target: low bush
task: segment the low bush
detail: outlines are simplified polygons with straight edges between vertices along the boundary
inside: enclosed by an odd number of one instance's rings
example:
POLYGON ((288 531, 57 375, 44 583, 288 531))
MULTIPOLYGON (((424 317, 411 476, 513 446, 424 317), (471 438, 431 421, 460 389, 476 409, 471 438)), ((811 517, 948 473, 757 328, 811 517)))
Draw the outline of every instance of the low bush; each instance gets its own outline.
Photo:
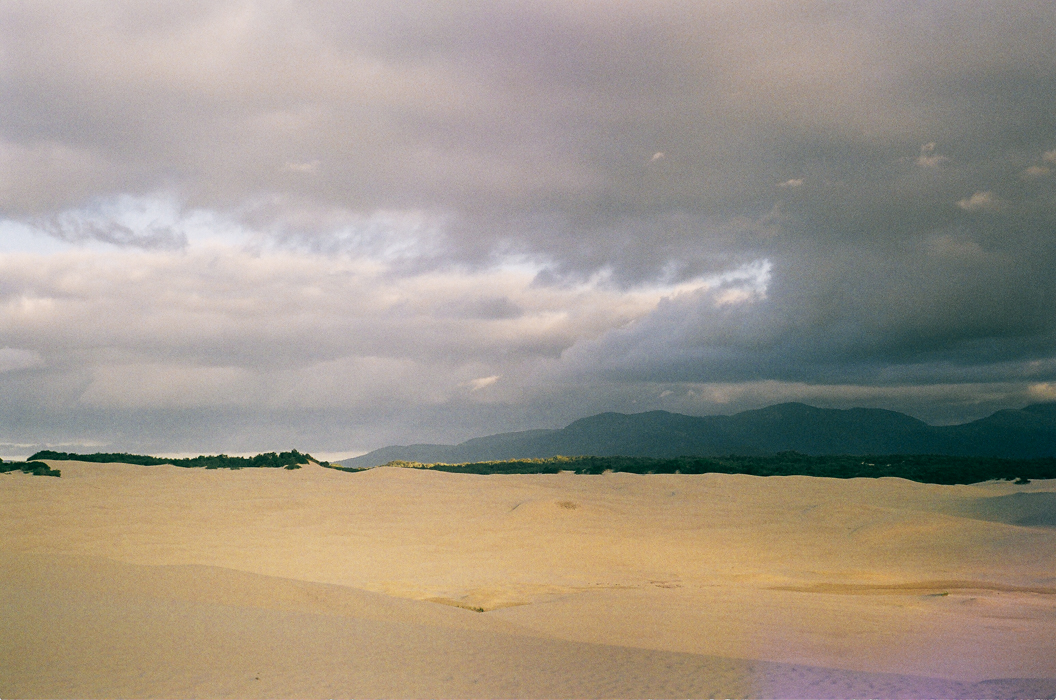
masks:
POLYGON ((48 464, 38 461, 14 462, 6 462, 0 459, 0 473, 6 473, 14 471, 21 471, 24 473, 42 476, 48 476, 61 477, 61 470, 51 468, 48 464))

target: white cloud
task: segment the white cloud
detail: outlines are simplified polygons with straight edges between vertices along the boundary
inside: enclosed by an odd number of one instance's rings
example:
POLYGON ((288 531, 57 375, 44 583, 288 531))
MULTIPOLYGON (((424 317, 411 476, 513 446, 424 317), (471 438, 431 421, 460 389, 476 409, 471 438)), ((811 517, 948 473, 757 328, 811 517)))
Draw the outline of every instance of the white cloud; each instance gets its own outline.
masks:
POLYGON ((978 242, 965 236, 947 232, 936 232, 922 242, 923 249, 930 255, 948 259, 950 258, 964 260, 985 260, 985 252, 978 242))
POLYGON ((1051 163, 1056 163, 1056 150, 1051 150, 1043 153, 1043 161, 1051 163))
POLYGON ((938 168, 945 162, 949 160, 948 157, 935 153, 937 145, 932 141, 921 146, 920 154, 916 160, 916 164, 921 167, 928 168, 938 168))
POLYGON ((769 259, 762 259, 712 278, 709 285, 716 306, 721 306, 765 299, 771 279, 772 264, 769 259))
POLYGON ((311 174, 315 173, 318 169, 320 162, 319 160, 315 160, 308 162, 286 162, 285 166, 285 170, 298 173, 311 174))
POLYGON ((1042 382, 1030 385, 1028 389, 1028 395, 1033 400, 1041 402, 1056 401, 1056 382, 1042 382))
POLYGON ((43 366, 44 364, 43 358, 36 351, 8 347, 0 348, 0 373, 20 370, 43 366))
POLYGON ((500 375, 494 375, 490 376, 473 379, 468 383, 472 391, 476 392, 494 384, 499 380, 500 375))
POLYGON ((1043 166, 1031 166, 1025 169, 1021 173, 1021 177, 1026 178, 1036 178, 1045 177, 1052 173, 1049 167, 1043 166))
POLYGON ((796 188, 800 187, 804 184, 804 180, 801 178, 794 179, 790 179, 778 184, 777 187, 782 188, 796 188))
POLYGON ((1004 202, 991 191, 977 191, 970 197, 958 201, 957 206, 966 211, 972 212, 987 211, 995 211, 1003 208, 1004 202))
POLYGON ((1031 384, 1027 390, 1027 399, 1034 402, 1047 402, 1056 401, 1056 382, 1042 382, 1031 384))

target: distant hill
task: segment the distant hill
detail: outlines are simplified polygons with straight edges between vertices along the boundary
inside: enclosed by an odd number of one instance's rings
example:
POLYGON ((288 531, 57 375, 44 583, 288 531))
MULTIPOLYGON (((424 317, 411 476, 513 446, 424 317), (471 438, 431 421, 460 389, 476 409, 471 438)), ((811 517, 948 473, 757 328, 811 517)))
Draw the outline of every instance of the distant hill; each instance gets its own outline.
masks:
POLYGON ((1029 459, 1056 456, 1056 403, 1034 404, 1018 410, 1001 410, 985 418, 961 425, 933 426, 901 413, 879 409, 820 409, 800 403, 786 403, 736 414, 698 417, 660 411, 633 414, 603 413, 575 421, 564 428, 507 433, 477 438, 455 445, 424 444, 386 447, 339 463, 345 466, 360 468, 376 466, 394 460, 457 463, 583 455, 670 458, 681 456, 768 455, 791 450, 809 455, 862 455, 925 454, 1029 459))

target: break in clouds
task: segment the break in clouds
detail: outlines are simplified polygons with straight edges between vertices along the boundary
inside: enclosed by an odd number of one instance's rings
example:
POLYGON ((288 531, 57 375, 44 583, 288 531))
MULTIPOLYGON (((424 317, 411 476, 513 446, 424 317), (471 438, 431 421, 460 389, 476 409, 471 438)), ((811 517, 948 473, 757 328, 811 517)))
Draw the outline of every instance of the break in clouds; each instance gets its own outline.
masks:
POLYGON ((0 9, 0 454, 18 455, 44 444, 177 452, 305 449, 321 455, 356 452, 394 442, 455 441, 490 432, 554 426, 602 410, 727 413, 793 399, 833 407, 881 406, 937 422, 958 422, 1056 396, 1056 56, 1050 51, 1056 16, 1051 3, 417 3, 14 3, 0 9))

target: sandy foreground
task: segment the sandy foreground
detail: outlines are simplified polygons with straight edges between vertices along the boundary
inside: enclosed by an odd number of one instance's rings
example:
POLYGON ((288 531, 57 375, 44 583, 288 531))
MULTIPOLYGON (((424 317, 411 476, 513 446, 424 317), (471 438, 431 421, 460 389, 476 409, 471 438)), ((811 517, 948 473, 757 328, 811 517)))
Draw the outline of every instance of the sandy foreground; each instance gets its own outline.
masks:
POLYGON ((55 462, 62 478, 0 474, 0 698, 48 697, 1056 697, 1056 481, 949 486, 924 485, 895 479, 855 480, 717 475, 462 475, 387 468, 352 474, 312 466, 298 470, 212 470, 55 462))

